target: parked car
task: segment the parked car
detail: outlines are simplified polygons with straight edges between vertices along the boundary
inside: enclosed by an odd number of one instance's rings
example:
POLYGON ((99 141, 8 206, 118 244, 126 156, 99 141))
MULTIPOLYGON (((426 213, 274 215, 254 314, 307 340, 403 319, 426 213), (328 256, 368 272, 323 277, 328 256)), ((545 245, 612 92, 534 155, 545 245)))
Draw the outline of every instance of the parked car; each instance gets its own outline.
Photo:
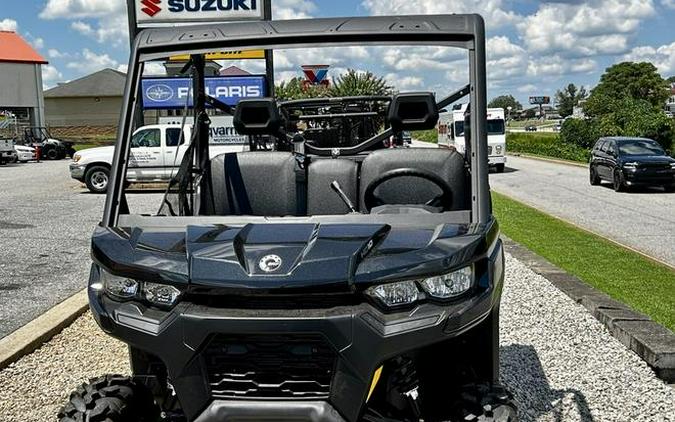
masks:
POLYGON ((536 132, 538 130, 536 125, 529 125, 525 127, 525 131, 528 132, 536 132))
POLYGON ((618 137, 607 137, 598 139, 592 151, 589 168, 591 185, 599 185, 603 180, 612 182, 614 190, 618 192, 634 186, 662 186, 668 191, 675 191, 675 159, 671 158, 656 141, 644 138, 618 137))
POLYGON ((23 145, 14 145, 14 149, 16 153, 16 161, 23 163, 37 159, 36 148, 31 147, 23 145))

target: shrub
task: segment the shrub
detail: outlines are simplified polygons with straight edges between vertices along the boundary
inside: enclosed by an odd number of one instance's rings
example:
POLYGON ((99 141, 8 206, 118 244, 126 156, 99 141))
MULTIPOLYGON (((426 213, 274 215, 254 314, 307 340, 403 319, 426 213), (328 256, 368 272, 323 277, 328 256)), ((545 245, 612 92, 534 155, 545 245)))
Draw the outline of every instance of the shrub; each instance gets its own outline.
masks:
POLYGON ((592 148, 592 147, 601 135, 601 131, 599 126, 595 120, 570 118, 571 119, 566 119, 562 125, 560 133, 560 139, 562 143, 588 149, 592 148))
POLYGON ((507 133, 507 151, 514 153, 523 153, 581 162, 587 162, 590 157, 590 150, 572 143, 564 143, 557 134, 545 133, 507 133))

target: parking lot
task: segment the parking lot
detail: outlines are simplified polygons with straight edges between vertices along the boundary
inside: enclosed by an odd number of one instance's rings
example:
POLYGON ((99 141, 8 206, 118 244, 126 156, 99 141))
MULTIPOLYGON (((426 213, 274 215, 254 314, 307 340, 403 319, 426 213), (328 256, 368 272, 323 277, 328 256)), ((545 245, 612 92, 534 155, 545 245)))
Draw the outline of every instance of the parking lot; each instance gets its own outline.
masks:
MULTIPOLYGON (((0 235, 3 240, 0 246, 0 338, 5 336, 41 314, 53 306, 85 287, 90 262, 89 247, 91 232, 101 217, 105 196, 91 194, 78 182, 69 177, 68 160, 8 165, 0 167, 0 235)), ((130 207, 150 211, 160 202, 155 194, 129 195, 130 207)))
POLYGON ((543 211, 642 252, 675 267, 675 193, 667 193, 659 188, 645 189, 619 193, 613 191, 610 185, 590 186, 588 168, 511 156, 504 174, 491 174, 490 183, 495 191, 505 194, 543 211))

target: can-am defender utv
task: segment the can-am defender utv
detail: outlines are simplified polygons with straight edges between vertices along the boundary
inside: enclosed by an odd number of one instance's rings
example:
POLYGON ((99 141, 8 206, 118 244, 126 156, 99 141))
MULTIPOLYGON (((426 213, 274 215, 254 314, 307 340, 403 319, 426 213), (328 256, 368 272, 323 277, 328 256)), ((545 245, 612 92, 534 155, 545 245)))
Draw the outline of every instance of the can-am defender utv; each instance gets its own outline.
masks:
MULTIPOLYGON (((504 270, 503 250, 497 223, 491 212, 486 133, 485 27, 479 15, 446 15, 323 19, 240 23, 143 30, 137 38, 131 56, 123 111, 103 220, 93 235, 89 295, 91 311, 102 330, 129 345, 132 377, 109 375, 79 387, 59 414, 60 421, 198 421, 512 421, 517 419, 511 396, 499 384, 498 320, 504 270), (356 45, 398 45, 459 47, 468 51, 470 84, 440 100, 430 93, 401 93, 388 98, 386 120, 377 134, 354 145, 323 147, 320 136, 307 141, 273 97, 242 101, 233 108, 206 94, 204 83, 204 53, 210 51, 356 45), (123 187, 139 83, 144 62, 184 53, 192 55, 185 69, 193 74, 194 128, 189 148, 157 216, 130 215, 123 187), (426 148, 394 149, 376 148, 398 132, 434 128, 439 110, 468 95, 470 103, 466 118, 468 152, 426 148), (237 132, 250 136, 250 151, 209 157, 207 104, 233 116, 237 132)), ((340 114, 365 112, 341 108, 340 114)))

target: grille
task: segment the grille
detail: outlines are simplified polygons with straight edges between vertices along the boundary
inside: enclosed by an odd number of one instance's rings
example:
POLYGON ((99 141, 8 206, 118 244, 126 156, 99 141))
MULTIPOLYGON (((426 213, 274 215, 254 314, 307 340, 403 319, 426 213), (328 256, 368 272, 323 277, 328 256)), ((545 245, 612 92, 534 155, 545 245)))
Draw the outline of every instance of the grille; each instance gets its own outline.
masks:
POLYGON ((355 306, 362 302, 358 295, 352 294, 311 295, 313 294, 297 295, 256 295, 242 296, 211 294, 193 293, 186 296, 185 300, 194 303, 210 307, 236 309, 280 309, 284 310, 288 309, 292 310, 303 309, 326 309, 343 306, 355 306))
POLYGON ((336 359, 333 349, 319 336, 314 335, 292 336, 234 336, 216 335, 212 339, 203 354, 206 366, 212 398, 324 399, 328 397, 336 359))
POLYGON ((493 149, 493 147, 492 146, 488 146, 488 155, 492 155, 493 149))

